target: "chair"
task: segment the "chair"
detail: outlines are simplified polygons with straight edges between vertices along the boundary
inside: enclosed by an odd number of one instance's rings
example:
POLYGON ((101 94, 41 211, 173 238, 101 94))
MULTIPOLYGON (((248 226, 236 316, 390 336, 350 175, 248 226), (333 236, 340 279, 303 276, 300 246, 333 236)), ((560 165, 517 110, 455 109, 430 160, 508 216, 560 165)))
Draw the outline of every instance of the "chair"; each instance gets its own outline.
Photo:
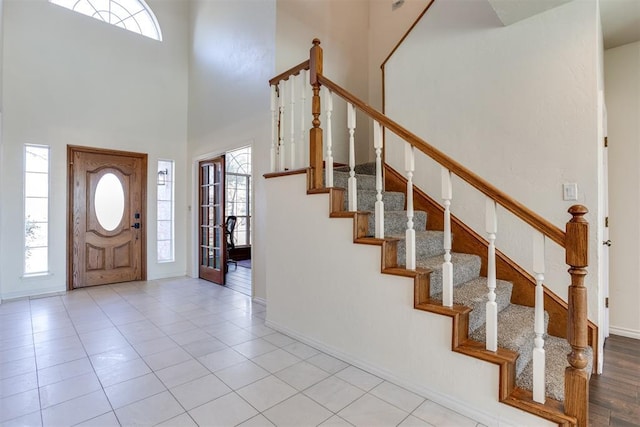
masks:
POLYGON ((227 264, 225 267, 225 272, 228 271, 228 266, 230 263, 234 264, 235 270, 237 270, 237 261, 231 259, 230 254, 231 250, 235 249, 234 235, 234 231, 237 221, 237 217, 233 215, 227 217, 224 230, 227 242, 226 249, 226 254, 227 264))

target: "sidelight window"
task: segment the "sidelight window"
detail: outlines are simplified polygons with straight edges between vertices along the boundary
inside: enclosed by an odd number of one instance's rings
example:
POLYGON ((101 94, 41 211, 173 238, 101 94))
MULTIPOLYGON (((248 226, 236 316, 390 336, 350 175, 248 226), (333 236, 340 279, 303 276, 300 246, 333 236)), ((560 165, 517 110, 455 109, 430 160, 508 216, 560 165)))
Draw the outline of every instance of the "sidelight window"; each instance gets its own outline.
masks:
POLYGON ((157 258, 158 262, 172 262, 175 260, 174 255, 174 161, 168 160, 158 160, 157 185, 157 258))
POLYGON ((24 275, 41 274, 48 272, 48 247, 49 235, 48 231, 49 219, 49 173, 50 165, 49 160, 50 150, 49 146, 33 145, 26 144, 24 154, 24 265, 24 275))

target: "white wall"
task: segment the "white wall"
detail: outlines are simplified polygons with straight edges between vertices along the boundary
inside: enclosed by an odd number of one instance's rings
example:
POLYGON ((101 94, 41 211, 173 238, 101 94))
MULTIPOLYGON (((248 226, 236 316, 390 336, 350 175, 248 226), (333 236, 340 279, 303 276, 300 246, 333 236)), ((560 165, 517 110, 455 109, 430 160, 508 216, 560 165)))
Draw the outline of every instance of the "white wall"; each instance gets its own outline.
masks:
MULTIPOLYGON (((4 36, 4 0, 0 0, 0 164, 2 164, 4 155, 4 149, 2 133, 2 123, 3 103, 2 89, 3 87, 3 58, 4 36)), ((3 240, 3 231, 0 225, 0 243, 3 240)), ((2 287, 2 283, 0 280, 0 304, 2 301, 1 293, 2 287)), ((0 224, 2 224, 2 211, 0 208, 0 224)), ((2 259, 2 245, 0 244, 0 259, 2 259)), ((2 176, 0 173, 0 188, 2 188, 2 176)))
MULTIPOLYGON (((277 38, 276 67, 279 72, 308 59, 312 38, 320 38, 324 52, 324 71, 325 75, 382 112, 382 81, 381 64, 431 0, 408 0, 398 9, 392 11, 390 2, 386 0, 352 1, 346 3, 335 0, 324 1, 302 0, 278 0, 277 5, 277 38)), ((338 162, 348 162, 345 108, 342 101, 334 100, 333 129, 334 156, 338 162)), ((363 115, 358 114, 356 137, 356 152, 357 164, 375 159, 370 129, 371 124, 363 115)), ((320 120, 325 123, 324 109, 320 120)))
POLYGON ((176 191, 176 262, 159 265, 156 261, 155 226, 156 163, 158 158, 176 160, 176 182, 186 182, 187 82, 187 3, 152 0, 148 3, 155 13, 165 38, 161 43, 78 14, 43 0, 5 0, 4 5, 4 72, 3 77, 4 125, 2 130, 3 150, 1 173, 0 209, 1 223, 0 295, 3 299, 66 290, 66 148, 67 144, 118 149, 149 153, 147 222, 148 228, 147 248, 148 278, 182 275, 186 272, 185 229, 187 198, 184 192, 176 191), (24 143, 45 144, 51 146, 50 241, 50 275, 34 278, 22 278, 23 231, 22 170, 24 143))
MULTIPOLYGON (((2 86, 3 64, 3 50, 4 42, 3 44, 4 36, 4 0, 0 0, 0 111, 2 111, 2 86)), ((0 145, 1 147, 1 140, 0 145)))
MULTIPOLYGON (((366 102, 368 97, 369 74, 368 63, 369 52, 368 35, 369 4, 368 0, 351 0, 347 3, 339 0, 277 0, 276 53, 276 69, 281 72, 308 59, 312 40, 318 38, 324 51, 324 75, 366 102)), ((348 163, 348 145, 346 125, 346 104, 334 96, 333 131, 333 151, 335 162, 348 163)), ((367 141, 369 140, 370 124, 362 115, 358 114, 357 119, 356 142, 358 163, 367 161, 369 157, 367 141)), ((323 105, 321 120, 324 127, 325 118, 323 105)))
POLYGON ((267 281, 268 303, 267 324, 320 349, 468 416, 486 425, 513 425, 524 426, 551 425, 546 421, 498 402, 498 366, 451 351, 452 322, 450 318, 413 309, 413 279, 380 274, 381 247, 353 244, 353 220, 349 218, 330 219, 328 194, 307 195, 304 174, 267 180, 265 187, 268 203, 266 236, 269 241, 267 281), (312 242, 319 251, 310 256, 308 252, 297 248, 300 241, 312 242))
MULTIPOLYGON (((276 7, 275 0, 220 1, 196 0, 191 3, 190 21, 192 44, 189 60, 189 145, 188 149, 189 169, 193 182, 185 184, 192 205, 197 204, 195 191, 195 172, 198 159, 220 155, 231 149, 252 144, 254 187, 252 226, 253 231, 252 258, 253 292, 255 298, 266 299, 265 278, 266 266, 264 258, 268 248, 265 236, 265 214, 266 204, 263 174, 269 172, 270 127, 269 114, 270 96, 268 80, 275 75, 275 35, 276 7)), ((197 260, 194 256, 196 213, 192 208, 188 228, 190 273, 197 276, 197 260)))
MULTIPOLYGON (((588 218, 591 224, 589 273, 585 281, 589 292, 589 317, 598 322, 598 250, 597 230, 600 220, 598 178, 600 144, 598 138, 598 24, 596 0, 572 2, 504 27, 487 0, 459 1, 437 1, 386 66, 387 114, 438 148, 564 230, 568 218, 567 209, 574 203, 586 204, 590 211, 588 218), (578 201, 562 201, 562 186, 565 182, 578 184, 578 201)), ((531 242, 526 237, 531 231, 500 209, 497 246, 525 268, 531 267, 531 242)), ((484 236, 484 197, 455 179, 452 211, 484 236)), ((568 279, 564 262, 564 253, 550 241, 547 245, 547 273, 545 283, 566 300, 568 279)), ((428 161, 418 159, 416 181, 430 194, 438 199, 440 194, 440 169, 428 161)), ((398 170, 404 170, 403 149, 389 137, 387 161, 398 170)))
POLYGON ((369 104, 382 112, 382 74, 381 65, 400 41, 427 6, 432 0, 406 0, 399 9, 392 10, 392 2, 385 0, 370 0, 369 5, 369 104))
POLYGON ((640 338, 640 252, 640 195, 639 189, 640 173, 640 41, 605 51, 605 89, 608 123, 609 157, 609 196, 610 238, 613 243, 610 249, 610 327, 611 333, 640 338))
MULTIPOLYGON (((369 96, 368 100, 369 104, 380 111, 383 111, 383 82, 381 66, 428 5, 432 0, 405 0, 401 7, 393 10, 391 2, 384 0, 371 0, 369 4, 369 96)), ((374 147, 370 142, 368 146, 370 159, 375 159, 374 147)))

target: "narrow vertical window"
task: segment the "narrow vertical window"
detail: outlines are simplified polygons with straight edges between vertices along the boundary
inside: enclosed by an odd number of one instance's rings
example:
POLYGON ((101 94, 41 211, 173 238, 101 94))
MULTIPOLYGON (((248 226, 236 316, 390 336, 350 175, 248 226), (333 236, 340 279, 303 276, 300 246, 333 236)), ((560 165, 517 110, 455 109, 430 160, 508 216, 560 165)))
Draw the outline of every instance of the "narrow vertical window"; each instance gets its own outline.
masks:
POLYGON ((174 161, 168 160, 158 160, 157 183, 157 258, 158 262, 170 262, 174 261, 174 161))
POLYGON ((48 146, 30 145, 25 145, 24 178, 24 235, 25 246, 24 269, 24 275, 48 273, 48 254, 49 192, 49 158, 50 150, 48 146))

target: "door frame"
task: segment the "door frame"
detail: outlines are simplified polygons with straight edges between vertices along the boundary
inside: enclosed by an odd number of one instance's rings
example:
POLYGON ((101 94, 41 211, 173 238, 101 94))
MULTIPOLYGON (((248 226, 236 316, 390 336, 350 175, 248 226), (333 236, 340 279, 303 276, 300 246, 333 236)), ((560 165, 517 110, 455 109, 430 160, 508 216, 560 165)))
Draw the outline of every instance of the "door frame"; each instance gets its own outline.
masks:
POLYGON ((609 240, 609 229, 608 225, 609 207, 608 153, 608 143, 607 138, 608 134, 607 113, 604 90, 598 89, 597 107, 598 111, 597 130, 599 163, 598 167, 598 203, 599 213, 597 219, 596 239, 598 259, 597 313, 598 323, 598 357, 596 361, 596 373, 601 374, 604 368, 604 347, 606 339, 609 335, 609 310, 607 302, 609 295, 609 273, 610 255, 609 246, 604 243, 609 240))
MULTIPOLYGON (((253 159, 255 151, 255 144, 253 139, 248 139, 220 147, 214 151, 209 151, 202 154, 196 155, 191 158, 191 204, 189 207, 191 222, 189 233, 191 237, 190 248, 191 258, 187 270, 190 277, 194 278, 198 278, 199 274, 199 258, 198 253, 199 249, 198 245, 199 239, 198 234, 199 208, 198 210, 199 194, 199 164, 201 161, 221 156, 236 149, 249 146, 252 148, 252 165, 254 164, 253 159)), ((255 191, 256 185, 254 184, 251 189, 251 197, 253 201, 251 205, 251 217, 255 220, 255 202, 256 198, 255 191)), ((251 233, 251 238, 255 246, 255 222, 252 222, 251 233)), ((252 293, 253 295, 255 279, 254 276, 255 272, 254 268, 251 269, 252 285, 252 293)), ((252 182, 256 183, 256 176, 255 171, 252 166, 252 182)))
POLYGON ((66 235, 67 243, 67 274, 66 278, 67 286, 67 290, 73 290, 71 278, 73 274, 74 257, 73 254, 73 208, 74 178, 73 163, 74 153, 79 152, 93 154, 118 156, 138 158, 142 160, 141 187, 142 185, 141 198, 141 225, 140 229, 141 235, 141 263, 140 268, 142 281, 147 280, 147 236, 146 232, 148 223, 147 218, 147 185, 148 163, 148 154, 144 153, 133 152, 72 145, 67 145, 67 231, 66 235))

